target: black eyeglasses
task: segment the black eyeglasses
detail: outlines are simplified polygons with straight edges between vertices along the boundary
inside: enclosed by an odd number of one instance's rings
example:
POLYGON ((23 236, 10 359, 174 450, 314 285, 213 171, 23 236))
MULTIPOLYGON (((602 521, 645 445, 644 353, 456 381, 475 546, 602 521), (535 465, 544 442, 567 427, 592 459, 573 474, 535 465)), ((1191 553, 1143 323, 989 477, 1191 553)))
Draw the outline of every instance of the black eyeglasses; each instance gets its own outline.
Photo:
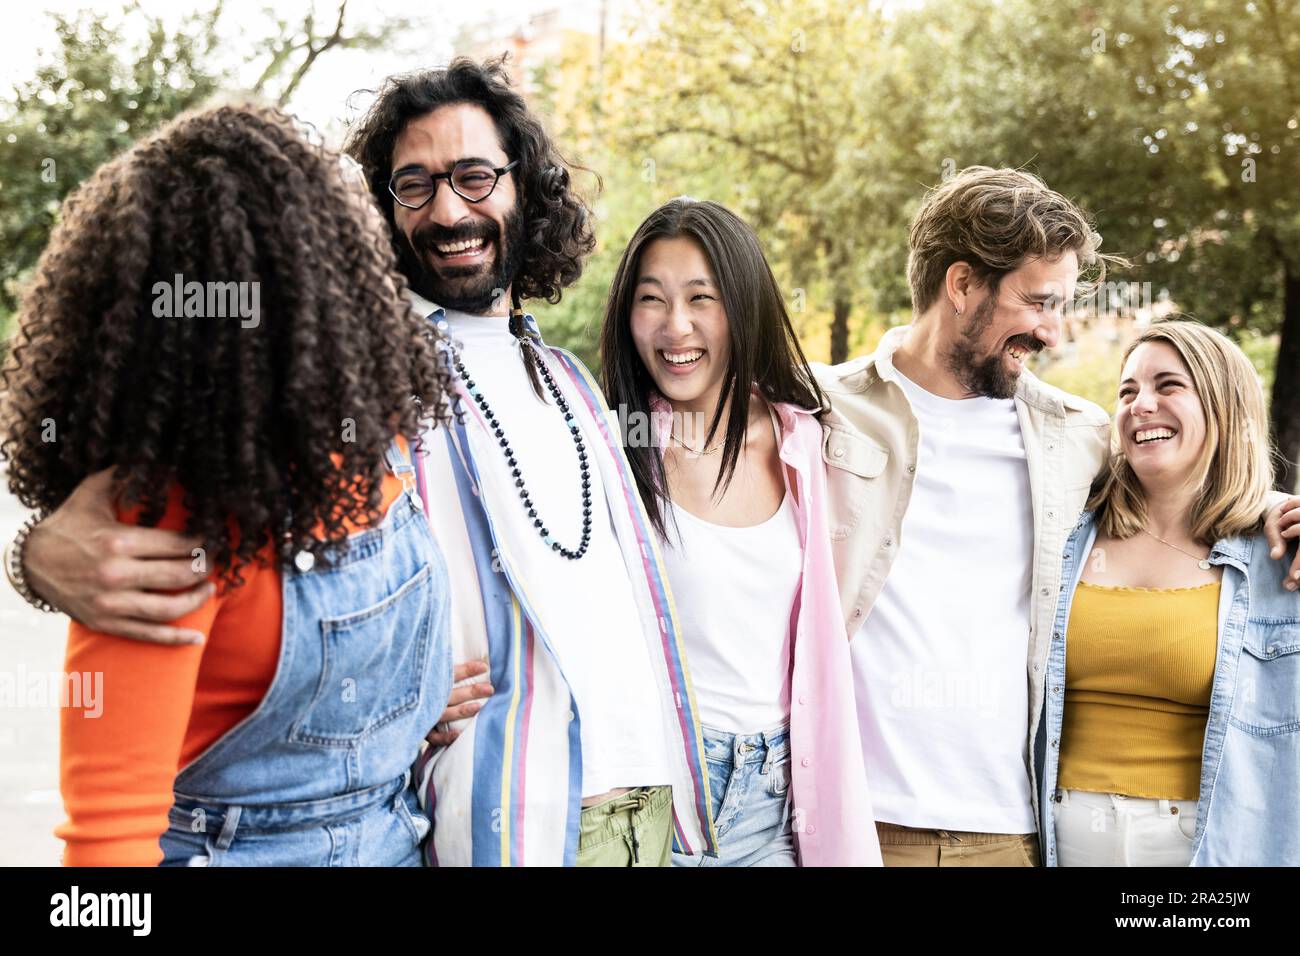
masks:
POLYGON ((447 179, 453 191, 467 202, 478 203, 488 198, 493 192, 500 177, 513 169, 520 162, 516 160, 499 169, 482 162, 472 161, 459 161, 450 172, 431 174, 417 167, 400 170, 393 175, 388 186, 389 192, 398 203, 410 209, 420 209, 433 199, 436 192, 439 180, 447 179))

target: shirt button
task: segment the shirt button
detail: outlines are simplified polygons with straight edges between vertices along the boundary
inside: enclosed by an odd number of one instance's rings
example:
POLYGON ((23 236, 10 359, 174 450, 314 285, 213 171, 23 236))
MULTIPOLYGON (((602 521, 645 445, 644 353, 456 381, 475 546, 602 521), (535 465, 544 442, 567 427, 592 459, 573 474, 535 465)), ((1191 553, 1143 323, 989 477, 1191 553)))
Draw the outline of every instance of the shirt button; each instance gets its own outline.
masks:
POLYGON ((1057 749, 1058 747, 1058 740, 1054 738, 1051 742, 1051 747, 1052 745, 1053 749, 1057 749))
POLYGON ((812 824, 809 824, 804 827, 804 832, 809 835, 813 835, 816 831, 816 827, 812 824))
POLYGON ((1053 688, 1053 693, 1055 694, 1059 694, 1060 692, 1060 687, 1058 686, 1053 688))
POLYGON ((806 698, 803 694, 798 697, 798 702, 801 706, 806 704, 806 698))
POLYGON ((1045 514, 1048 519, 1052 519, 1054 517, 1054 513, 1053 511, 1049 511, 1045 514))
POLYGON ((805 757, 801 759, 801 766, 805 767, 805 768, 810 766, 811 762, 810 758, 805 757))
POLYGON ((1053 633, 1053 640, 1057 640, 1057 641, 1061 640, 1061 634, 1058 630, 1053 633))
POLYGON ((1039 664, 1034 662, 1033 667, 1033 671, 1037 672, 1039 669, 1039 664))
POLYGON ((915 474, 916 466, 913 464, 907 467, 907 472, 910 474, 915 474))
POLYGON ((837 458, 842 458, 844 455, 844 450, 842 447, 838 447, 833 450, 833 456, 837 458))
POLYGON ((1041 595, 1045 597, 1049 595, 1051 589, 1044 587, 1040 589, 1041 595))
POLYGON ((297 553, 294 558, 294 563, 297 569, 302 572, 308 572, 314 567, 315 561, 314 555, 310 552, 305 550, 297 553))
POLYGON ((860 617, 862 613, 861 608, 855 609, 852 616, 856 619, 860 617))
POLYGON ((882 545, 886 548, 892 547, 892 537, 886 537, 882 545))

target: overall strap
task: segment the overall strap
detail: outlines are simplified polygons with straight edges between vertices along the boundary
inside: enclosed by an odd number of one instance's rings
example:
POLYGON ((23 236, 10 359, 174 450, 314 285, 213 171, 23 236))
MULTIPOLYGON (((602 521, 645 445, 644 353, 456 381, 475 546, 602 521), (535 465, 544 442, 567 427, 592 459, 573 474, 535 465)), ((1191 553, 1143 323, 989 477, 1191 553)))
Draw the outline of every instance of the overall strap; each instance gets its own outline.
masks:
POLYGON ((385 453, 385 462, 389 471, 401 480, 406 491, 412 494, 416 494, 416 483, 415 468, 409 456, 403 450, 398 440, 394 438, 389 444, 385 453))

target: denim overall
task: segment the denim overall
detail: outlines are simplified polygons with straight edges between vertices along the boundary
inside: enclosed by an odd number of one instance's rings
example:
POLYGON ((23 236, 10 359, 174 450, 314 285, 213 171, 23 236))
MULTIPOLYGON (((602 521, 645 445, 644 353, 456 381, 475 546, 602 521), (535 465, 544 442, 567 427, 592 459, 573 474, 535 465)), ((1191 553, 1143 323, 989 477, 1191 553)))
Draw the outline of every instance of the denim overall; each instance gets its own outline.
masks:
POLYGON ((165 865, 252 866, 419 866, 420 844, 431 826, 416 802, 410 768, 444 707, 452 684, 447 571, 414 488, 414 469, 395 442, 386 453, 387 467, 407 485, 379 525, 352 535, 330 561, 316 561, 304 551, 282 569, 283 616, 279 662, 271 684, 259 706, 177 775, 169 828, 161 838, 165 865))

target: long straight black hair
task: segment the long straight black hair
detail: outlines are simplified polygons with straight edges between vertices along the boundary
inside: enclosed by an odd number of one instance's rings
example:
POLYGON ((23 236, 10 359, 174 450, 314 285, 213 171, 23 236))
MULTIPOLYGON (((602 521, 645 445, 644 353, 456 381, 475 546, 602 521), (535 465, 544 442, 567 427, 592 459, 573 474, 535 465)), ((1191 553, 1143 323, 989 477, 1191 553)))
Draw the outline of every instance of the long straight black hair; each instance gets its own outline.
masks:
MULTIPOLYGON (((611 285, 601 334, 602 382, 609 405, 625 422, 648 421, 655 383, 640 358, 631 334, 631 315, 644 250, 653 241, 688 236, 702 247, 718 284, 728 322, 731 353, 728 371, 704 443, 712 441, 729 399, 736 397, 727 416, 721 466, 713 492, 717 498, 731 482, 743 444, 748 420, 748 395, 755 386, 768 402, 782 402, 817 411, 825 404, 796 336, 777 283, 755 233, 745 221, 718 203, 678 196, 659 207, 639 226, 624 252, 611 285)), ((655 442, 635 442, 624 446, 653 527, 663 539, 667 537, 663 503, 668 496, 662 460, 655 442)), ((635 434, 637 430, 626 426, 623 435, 635 434)))

